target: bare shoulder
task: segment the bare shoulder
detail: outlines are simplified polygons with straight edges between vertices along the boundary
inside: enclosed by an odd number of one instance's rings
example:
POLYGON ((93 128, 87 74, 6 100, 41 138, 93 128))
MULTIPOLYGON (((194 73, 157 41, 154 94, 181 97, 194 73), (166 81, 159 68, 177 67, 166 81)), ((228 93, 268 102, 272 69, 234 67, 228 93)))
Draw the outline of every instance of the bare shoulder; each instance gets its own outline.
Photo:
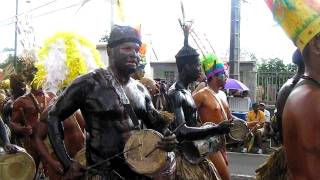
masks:
POLYGON ((29 97, 26 95, 22 95, 24 96, 21 96, 14 101, 13 103, 13 107, 18 106, 20 106, 24 104, 29 101, 29 97))
POLYGON ((295 115, 306 114, 310 113, 320 117, 320 108, 318 105, 320 102, 320 88, 310 85, 302 85, 302 86, 295 88, 290 94, 287 100, 285 107, 286 111, 292 111, 295 115))
POLYGON ((203 105, 209 103, 208 100, 210 99, 207 97, 211 96, 209 94, 211 93, 209 89, 206 87, 204 88, 203 88, 194 94, 193 97, 194 100, 197 105, 198 106, 203 105))
MULTIPOLYGON (((311 137, 320 137, 320 131, 317 130, 313 131, 313 129, 320 129, 320 109, 319 105, 320 101, 320 94, 319 87, 314 86, 310 85, 303 85, 294 89, 290 94, 286 102, 283 113, 283 122, 284 134, 289 133, 293 135, 303 134, 303 137, 308 136, 312 139, 311 137), (296 130, 299 129, 299 131, 296 130)), ((302 142, 306 139, 301 139, 302 142)))
POLYGON ((193 94, 193 97, 196 98, 205 98, 209 95, 207 94, 211 92, 207 89, 207 87, 200 89, 199 91, 193 94))

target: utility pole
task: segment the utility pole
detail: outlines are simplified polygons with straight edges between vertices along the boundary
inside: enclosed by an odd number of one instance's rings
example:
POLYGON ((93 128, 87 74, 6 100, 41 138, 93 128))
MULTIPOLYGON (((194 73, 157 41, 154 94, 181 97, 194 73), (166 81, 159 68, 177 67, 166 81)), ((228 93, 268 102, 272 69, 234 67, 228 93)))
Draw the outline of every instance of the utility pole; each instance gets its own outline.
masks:
POLYGON ((20 0, 16 0, 16 5, 15 20, 15 32, 14 47, 14 60, 13 64, 15 69, 17 65, 17 44, 18 38, 17 40, 18 33, 17 35, 18 31, 17 33, 18 23, 18 1, 20 0))
POLYGON ((115 1, 117 0, 111 0, 110 3, 110 30, 111 28, 110 33, 114 24, 114 12, 115 14, 114 9, 114 5, 116 2, 115 1))
POLYGON ((230 52, 229 56, 230 70, 230 78, 236 79, 239 80, 240 78, 239 71, 240 51, 240 0, 231 0, 231 22, 230 41, 230 52))

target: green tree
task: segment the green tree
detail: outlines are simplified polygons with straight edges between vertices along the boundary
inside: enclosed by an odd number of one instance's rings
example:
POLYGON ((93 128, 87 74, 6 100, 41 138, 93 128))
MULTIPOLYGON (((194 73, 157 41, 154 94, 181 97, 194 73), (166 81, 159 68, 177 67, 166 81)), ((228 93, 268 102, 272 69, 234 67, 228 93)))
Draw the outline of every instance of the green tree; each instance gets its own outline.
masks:
POLYGON ((262 59, 262 63, 259 65, 258 66, 258 71, 261 72, 286 72, 286 66, 280 58, 271 58, 267 59, 262 59))
POLYGON ((103 35, 101 37, 99 41, 99 42, 103 42, 101 43, 105 42, 105 44, 108 40, 109 36, 109 34, 107 30, 106 33, 103 35))
POLYGON ((290 72, 296 72, 298 68, 295 64, 291 63, 287 65, 287 71, 290 72))
POLYGON ((8 58, 2 63, 1 62, 0 67, 1 69, 5 69, 9 64, 13 64, 14 58, 14 56, 10 54, 9 54, 8 58))
POLYGON ((278 58, 271 58, 267 59, 262 59, 262 63, 260 64, 258 64, 258 72, 269 72, 286 73, 292 73, 296 72, 297 68, 296 65, 295 65, 291 63, 286 65, 284 64, 282 59, 278 58))

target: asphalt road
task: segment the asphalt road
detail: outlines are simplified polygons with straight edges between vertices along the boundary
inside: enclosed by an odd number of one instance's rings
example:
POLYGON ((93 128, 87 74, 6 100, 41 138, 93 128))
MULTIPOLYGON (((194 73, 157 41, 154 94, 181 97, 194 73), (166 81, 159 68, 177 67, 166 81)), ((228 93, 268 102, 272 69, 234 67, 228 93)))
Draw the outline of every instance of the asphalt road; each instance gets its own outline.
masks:
POLYGON ((260 155, 258 154, 244 153, 228 152, 228 157, 230 170, 232 177, 232 179, 236 180, 253 179, 253 178, 255 174, 255 170, 258 166, 264 162, 265 162, 268 157, 268 155, 260 155))

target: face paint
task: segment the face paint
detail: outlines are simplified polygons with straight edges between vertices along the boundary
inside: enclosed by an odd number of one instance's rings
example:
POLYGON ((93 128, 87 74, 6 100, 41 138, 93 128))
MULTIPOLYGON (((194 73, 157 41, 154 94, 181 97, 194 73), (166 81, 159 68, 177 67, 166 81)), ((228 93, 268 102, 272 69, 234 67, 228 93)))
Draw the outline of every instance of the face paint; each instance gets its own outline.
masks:
POLYGON ((201 67, 199 61, 198 61, 196 62, 195 62, 191 64, 189 64, 189 68, 188 73, 189 77, 187 77, 193 81, 195 81, 200 77, 201 73, 201 67))
POLYGON ((226 75, 223 73, 221 73, 214 76, 216 77, 223 82, 227 81, 226 80, 226 75))
POLYGON ((213 76, 217 79, 218 86, 222 88, 224 88, 224 86, 226 82, 226 78, 227 78, 224 72, 220 73, 213 76))
POLYGON ((114 48, 113 49, 113 59, 116 67, 121 71, 125 72, 129 74, 133 73, 136 69, 138 64, 139 59, 140 59, 138 54, 140 46, 138 45, 140 44, 129 42, 125 42, 114 48))

